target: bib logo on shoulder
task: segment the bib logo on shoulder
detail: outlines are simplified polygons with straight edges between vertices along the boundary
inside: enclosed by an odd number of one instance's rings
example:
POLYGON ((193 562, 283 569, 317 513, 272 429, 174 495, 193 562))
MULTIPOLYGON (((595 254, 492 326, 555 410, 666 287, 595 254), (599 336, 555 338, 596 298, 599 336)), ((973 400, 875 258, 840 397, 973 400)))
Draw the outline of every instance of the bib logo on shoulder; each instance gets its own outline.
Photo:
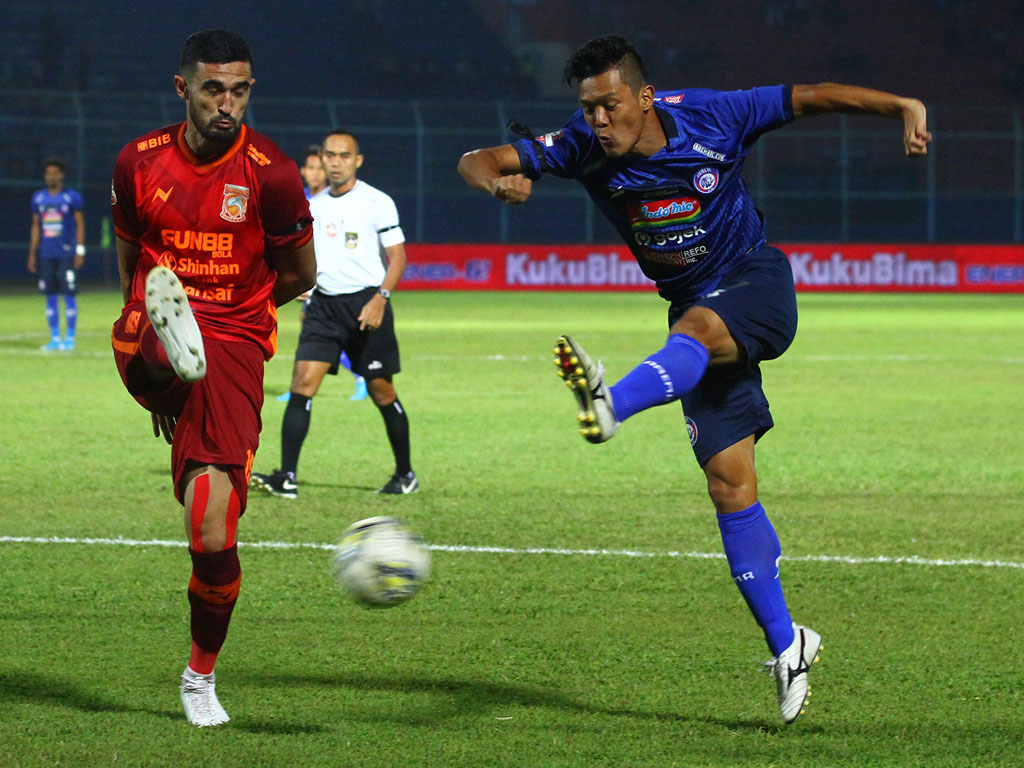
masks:
POLYGON ((245 220, 246 216, 247 204, 249 196, 249 188, 241 186, 229 184, 225 184, 223 202, 220 217, 225 220, 231 222, 241 222, 245 220))

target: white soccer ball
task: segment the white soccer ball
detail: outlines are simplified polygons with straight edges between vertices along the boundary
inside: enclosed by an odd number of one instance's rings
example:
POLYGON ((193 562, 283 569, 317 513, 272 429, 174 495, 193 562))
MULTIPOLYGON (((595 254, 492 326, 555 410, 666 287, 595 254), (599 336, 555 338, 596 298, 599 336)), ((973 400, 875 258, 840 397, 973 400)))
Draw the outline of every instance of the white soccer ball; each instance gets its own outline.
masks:
POLYGON ((335 546, 331 562, 334 579, 339 588, 365 605, 376 607, 390 607, 404 602, 414 596, 422 587, 429 575, 431 556, 425 541, 392 516, 377 516, 356 522, 349 527, 335 546))

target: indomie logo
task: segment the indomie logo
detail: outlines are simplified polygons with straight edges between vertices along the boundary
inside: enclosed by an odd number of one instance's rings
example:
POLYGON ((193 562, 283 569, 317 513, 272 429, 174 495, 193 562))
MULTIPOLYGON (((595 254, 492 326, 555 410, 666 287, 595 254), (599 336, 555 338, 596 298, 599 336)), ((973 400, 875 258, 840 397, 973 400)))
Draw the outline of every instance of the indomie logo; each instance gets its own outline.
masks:
POLYGON ((672 225, 689 222, 699 217, 701 213, 700 200, 684 197, 664 200, 630 204, 629 209, 630 222, 633 229, 646 227, 672 225))

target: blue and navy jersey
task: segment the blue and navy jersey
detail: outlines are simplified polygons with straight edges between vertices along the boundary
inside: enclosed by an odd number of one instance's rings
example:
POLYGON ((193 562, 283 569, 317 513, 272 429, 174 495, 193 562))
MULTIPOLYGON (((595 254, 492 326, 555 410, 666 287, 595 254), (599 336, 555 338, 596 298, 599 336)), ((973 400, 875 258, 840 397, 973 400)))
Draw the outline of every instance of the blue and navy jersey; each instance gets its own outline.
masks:
POLYGON ((675 301, 698 296, 715 288, 719 278, 765 241, 764 223, 741 177, 745 156, 760 135, 793 120, 791 86, 780 85, 741 91, 694 90, 658 92, 654 108, 667 137, 667 145, 651 157, 607 157, 579 109, 559 131, 514 143, 525 175, 535 179, 545 173, 578 180, 627 243, 644 273, 655 281, 662 295, 675 301))
POLYGON ((73 212, 82 210, 83 206, 80 194, 73 189, 65 189, 52 196, 45 187, 32 196, 32 212, 39 216, 40 230, 40 242, 39 251, 43 258, 62 258, 74 255, 77 239, 77 226, 73 212))

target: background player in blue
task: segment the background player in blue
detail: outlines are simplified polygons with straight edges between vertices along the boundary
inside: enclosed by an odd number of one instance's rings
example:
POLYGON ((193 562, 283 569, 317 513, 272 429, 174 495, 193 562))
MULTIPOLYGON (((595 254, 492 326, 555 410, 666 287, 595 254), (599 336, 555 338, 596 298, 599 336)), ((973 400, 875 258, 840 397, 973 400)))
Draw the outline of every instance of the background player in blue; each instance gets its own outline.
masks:
POLYGON ((29 272, 40 276, 39 287, 46 297, 46 312, 51 338, 43 350, 74 350, 77 314, 75 270, 81 268, 85 257, 83 204, 80 194, 76 190, 64 188, 65 167, 61 159, 51 158, 45 161, 44 170, 45 187, 32 195, 32 220, 27 268, 29 272), (64 296, 66 335, 61 339, 58 294, 64 296), (37 253, 42 255, 41 264, 37 258, 37 253))
POLYGON ((809 691, 808 672, 822 644, 817 632, 792 622, 779 579, 780 542, 758 499, 753 445, 773 424, 762 388, 759 363, 780 356, 795 337, 797 314, 793 276, 785 254, 766 244, 763 222, 741 177, 744 157, 758 136, 800 117, 829 112, 873 114, 902 120, 906 155, 924 155, 931 137, 926 128, 926 109, 920 101, 864 88, 834 84, 776 86, 731 92, 706 90, 656 91, 646 78, 640 57, 629 43, 618 36, 591 40, 575 51, 564 68, 568 84, 577 84, 580 108, 558 132, 465 154, 458 169, 468 184, 512 205, 528 200, 533 181, 546 172, 579 181, 628 244, 640 266, 669 304, 669 340, 613 386, 606 386, 602 371, 572 337, 557 339, 554 360, 577 399, 582 434, 595 444, 610 439, 623 421, 639 411, 676 400, 682 401, 688 435, 714 505, 731 573, 769 644, 782 719, 791 723, 800 714, 809 691))

